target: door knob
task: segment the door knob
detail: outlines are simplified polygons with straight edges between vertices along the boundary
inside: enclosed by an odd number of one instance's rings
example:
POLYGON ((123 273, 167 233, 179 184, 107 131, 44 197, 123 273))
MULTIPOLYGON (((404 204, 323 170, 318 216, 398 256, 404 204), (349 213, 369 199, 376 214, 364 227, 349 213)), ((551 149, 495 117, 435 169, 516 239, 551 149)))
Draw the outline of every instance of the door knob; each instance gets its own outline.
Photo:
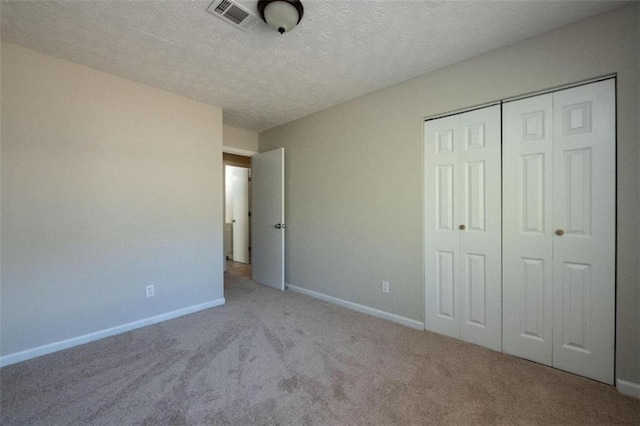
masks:
POLYGON ((564 231, 563 229, 559 229, 555 231, 555 233, 557 236, 561 236, 564 235, 564 231))
POLYGON ((465 230, 466 228, 464 224, 460 224, 462 225, 459 225, 459 229, 461 230, 465 230))
POLYGON ((277 224, 276 223, 275 228, 279 229, 283 229, 287 227, 286 226, 285 224, 277 224))
POLYGON ((276 223, 275 228, 280 229, 282 228, 282 225, 281 224, 277 224, 276 223))

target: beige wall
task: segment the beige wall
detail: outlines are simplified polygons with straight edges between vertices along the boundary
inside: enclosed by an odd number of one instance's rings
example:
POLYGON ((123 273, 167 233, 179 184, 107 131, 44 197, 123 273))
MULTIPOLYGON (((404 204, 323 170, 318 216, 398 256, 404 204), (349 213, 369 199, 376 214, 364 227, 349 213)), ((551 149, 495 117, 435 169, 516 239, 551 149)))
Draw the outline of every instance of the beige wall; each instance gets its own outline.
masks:
POLYGON ((258 150, 258 132, 250 130, 241 129, 227 125, 223 125, 223 145, 226 147, 230 147, 248 151, 257 152, 258 150))
POLYGON ((638 5, 636 4, 489 53, 323 111, 285 125, 260 133, 260 152, 282 146, 286 148, 287 233, 286 280, 289 284, 417 320, 423 320, 424 298, 422 246, 422 125, 424 117, 612 73, 618 73, 618 113, 617 354, 617 377, 640 384, 640 271, 637 215, 639 204, 639 78, 638 5), (382 280, 391 281, 391 293, 385 296, 380 289, 382 280))
POLYGON ((8 355, 213 301, 223 299, 222 210, 222 110, 14 45, 2 42, 2 220, 1 355, 8 355), (155 284, 155 297, 145 298, 145 285, 155 284))

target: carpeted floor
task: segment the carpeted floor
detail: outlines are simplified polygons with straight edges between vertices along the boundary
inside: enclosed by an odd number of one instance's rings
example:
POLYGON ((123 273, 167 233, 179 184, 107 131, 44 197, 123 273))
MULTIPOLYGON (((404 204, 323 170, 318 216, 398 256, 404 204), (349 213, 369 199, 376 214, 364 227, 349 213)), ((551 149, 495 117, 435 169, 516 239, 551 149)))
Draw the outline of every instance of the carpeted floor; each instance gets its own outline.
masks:
POLYGON ((226 275, 226 305, 208 310, 4 368, 0 370, 0 418, 2 425, 93 425, 320 424, 463 424, 640 424, 640 401, 620 395, 613 387, 431 333, 410 329, 288 291, 281 292, 252 283, 244 272, 231 270, 226 275))

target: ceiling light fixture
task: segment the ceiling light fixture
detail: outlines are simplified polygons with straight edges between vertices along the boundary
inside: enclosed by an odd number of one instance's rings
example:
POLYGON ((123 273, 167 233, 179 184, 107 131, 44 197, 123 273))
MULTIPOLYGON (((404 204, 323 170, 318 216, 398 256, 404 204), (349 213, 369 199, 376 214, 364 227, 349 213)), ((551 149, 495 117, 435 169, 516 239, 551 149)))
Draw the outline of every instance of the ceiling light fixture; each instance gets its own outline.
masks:
POLYGON ((300 21, 303 15, 303 7, 300 0, 258 0, 258 10, 261 17, 269 26, 277 31, 281 34, 291 31, 300 21))

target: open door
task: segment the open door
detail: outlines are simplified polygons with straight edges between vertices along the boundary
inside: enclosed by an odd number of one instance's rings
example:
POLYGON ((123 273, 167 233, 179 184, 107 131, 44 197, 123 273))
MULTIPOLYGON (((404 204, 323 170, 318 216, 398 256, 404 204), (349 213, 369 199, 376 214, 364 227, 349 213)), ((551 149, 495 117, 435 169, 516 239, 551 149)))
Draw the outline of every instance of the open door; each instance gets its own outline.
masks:
POLYGON ((284 194, 284 147, 266 152, 257 154, 252 157, 252 248, 253 278, 255 282, 273 287, 284 291, 284 255, 285 233, 284 194))
POLYGON ((249 256, 249 208, 248 204, 249 198, 249 169, 240 167, 226 166, 233 170, 232 180, 233 196, 233 261, 247 264, 250 263, 249 256))

